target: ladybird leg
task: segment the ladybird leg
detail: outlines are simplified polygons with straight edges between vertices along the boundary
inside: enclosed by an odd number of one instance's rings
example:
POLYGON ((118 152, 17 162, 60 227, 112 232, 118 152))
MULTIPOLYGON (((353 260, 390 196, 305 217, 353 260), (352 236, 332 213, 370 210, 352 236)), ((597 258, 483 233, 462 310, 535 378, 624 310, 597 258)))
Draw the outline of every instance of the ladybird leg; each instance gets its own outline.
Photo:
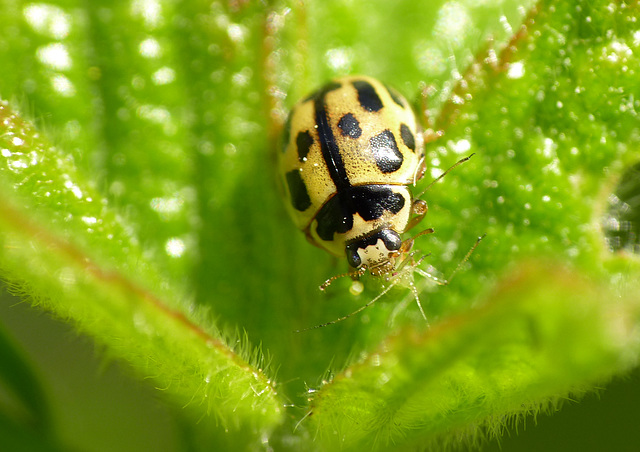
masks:
POLYGON ((425 200, 417 199, 413 201, 411 212, 413 216, 409 221, 405 230, 406 231, 411 229, 421 222, 426 215, 428 211, 428 206, 425 200))
POLYGON ((420 162, 416 171, 414 175, 413 181, 413 185, 415 186, 419 180, 423 178, 426 171, 426 163, 424 157, 423 157, 420 162))
POLYGON ((427 324, 427 328, 429 325, 427 318, 420 301, 418 291, 416 287, 415 288, 415 284, 411 283, 409 287, 410 287, 411 292, 412 292, 416 302, 422 315, 422 316, 427 324))
MULTIPOLYGON (((395 253, 397 253, 396 257, 403 255, 409 254, 413 246, 415 239, 423 235, 431 234, 435 232, 434 228, 429 228, 422 231, 416 235, 402 242, 400 249, 395 253)), ((426 256, 422 256, 417 263, 412 264, 412 266, 418 265, 426 256)), ((411 259, 413 260, 412 254, 410 254, 411 259)))
MULTIPOLYGON (((396 268, 395 272, 392 273, 391 277, 396 277, 411 270, 406 269, 413 269, 423 261, 423 260, 432 253, 430 253, 423 255, 417 260, 415 258, 416 251, 410 252, 408 248, 404 253, 403 257, 399 261, 399 263, 396 268)), ((400 257, 400 249, 396 257, 400 257)))
MULTIPOLYGON (((430 326, 424 310, 420 301, 419 292, 412 277, 410 276, 408 287, 412 295, 404 297, 402 301, 395 306, 389 318, 389 325, 394 325, 398 313, 403 312, 410 303, 415 300, 416 303, 427 325, 427 329, 430 326)), ((428 255, 423 255, 418 260, 414 259, 415 252, 412 252, 407 259, 404 260, 401 265, 405 268, 398 268, 399 272, 396 276, 396 280, 401 280, 407 275, 412 276, 411 275, 414 270, 428 255)))

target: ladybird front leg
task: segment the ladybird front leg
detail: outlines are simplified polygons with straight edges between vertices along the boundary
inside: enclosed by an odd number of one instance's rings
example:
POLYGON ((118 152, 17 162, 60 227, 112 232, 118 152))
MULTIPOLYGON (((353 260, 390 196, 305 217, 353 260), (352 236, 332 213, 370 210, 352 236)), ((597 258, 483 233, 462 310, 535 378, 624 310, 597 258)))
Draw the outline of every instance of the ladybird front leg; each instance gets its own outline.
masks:
POLYGON ((420 232, 416 235, 402 242, 401 247, 397 251, 396 257, 407 254, 410 252, 413 246, 415 239, 423 235, 431 234, 435 232, 434 228, 429 228, 420 232))
POLYGON ((413 201, 411 209, 411 215, 414 217, 409 220, 405 232, 411 229, 421 222, 426 215, 428 211, 428 207, 427 202, 421 199, 417 199, 413 201))

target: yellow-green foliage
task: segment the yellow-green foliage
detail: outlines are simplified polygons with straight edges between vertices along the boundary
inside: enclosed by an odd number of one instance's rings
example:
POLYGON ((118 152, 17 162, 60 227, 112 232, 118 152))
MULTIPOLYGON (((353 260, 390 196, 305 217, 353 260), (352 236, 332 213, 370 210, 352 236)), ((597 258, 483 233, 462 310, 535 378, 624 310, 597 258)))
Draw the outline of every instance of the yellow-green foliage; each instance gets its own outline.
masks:
MULTIPOLYGON (((187 414, 184 426, 192 450, 214 450, 215 444, 236 450, 273 446, 277 450, 376 450, 460 446, 498 433, 515 418, 555 406, 563 398, 584 393, 637 365, 640 265, 637 256, 609 251, 601 228, 608 200, 623 172, 640 159, 638 8, 622 2, 596 1, 491 2, 285 1, 261 2, 161 1, 57 1, 29 4, 0 0, 0 275, 10 291, 72 325, 156 389, 174 413, 187 414), (286 106, 331 76, 362 72, 389 82, 431 115, 431 124, 447 134, 427 147, 427 183, 465 153, 477 154, 425 193, 430 210, 422 225, 437 231, 416 241, 416 250, 429 255, 422 266, 446 274, 454 269, 478 235, 488 234, 450 286, 439 288, 417 279, 430 329, 405 289, 395 289, 363 313, 331 326, 298 334, 292 332, 341 317, 372 299, 381 289, 368 277, 363 296, 349 295, 347 280, 338 281, 322 295, 318 284, 347 267, 309 244, 286 217, 273 172, 275 137, 286 106)), ((0 406, 0 434, 10 435, 23 450, 38 440, 42 450, 58 450, 54 421, 36 402, 42 390, 10 340, 0 335, 0 379, 29 415, 13 418, 0 406)))

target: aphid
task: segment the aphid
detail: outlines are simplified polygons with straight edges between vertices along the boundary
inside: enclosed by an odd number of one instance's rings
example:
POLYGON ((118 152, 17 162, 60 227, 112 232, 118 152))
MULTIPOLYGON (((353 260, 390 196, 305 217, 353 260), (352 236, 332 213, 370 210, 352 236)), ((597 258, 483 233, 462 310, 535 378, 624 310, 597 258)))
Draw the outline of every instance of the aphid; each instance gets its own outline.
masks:
MULTIPOLYGON (((427 213, 427 202, 412 195, 411 188, 425 173, 424 139, 413 111, 404 97, 391 88, 370 77, 352 76, 333 80, 294 106, 285 125, 283 148, 279 160, 279 168, 288 201, 288 209, 297 227, 303 231, 310 242, 338 257, 346 256, 351 272, 328 279, 320 288, 325 288, 337 278, 348 275, 356 280, 366 272, 386 278, 390 283, 380 295, 355 312, 328 324, 340 321, 366 308, 415 271, 433 279, 430 275, 417 267, 422 258, 416 260, 411 250, 415 238, 421 235, 433 233, 433 229, 426 229, 415 236, 403 241, 401 235, 418 224, 427 213)), ((422 314, 426 318, 418 297, 417 290, 410 281, 410 287, 422 314)), ((459 161, 430 184, 428 188, 455 167, 471 157, 459 161)))

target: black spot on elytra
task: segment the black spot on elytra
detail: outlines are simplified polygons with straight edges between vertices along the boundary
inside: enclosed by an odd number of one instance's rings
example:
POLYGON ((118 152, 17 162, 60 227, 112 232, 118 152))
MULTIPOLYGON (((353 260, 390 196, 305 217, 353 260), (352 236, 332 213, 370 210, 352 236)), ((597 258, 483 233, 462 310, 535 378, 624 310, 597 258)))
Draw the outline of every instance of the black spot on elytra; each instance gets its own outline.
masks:
POLYGON ((409 127, 405 124, 401 124, 400 131, 401 137, 404 143, 407 147, 413 151, 415 151, 416 146, 415 139, 415 138, 409 127))
POLYGON ((317 225, 316 231, 319 237, 325 241, 332 241, 335 233, 344 233, 350 230, 353 226, 353 218, 349 208, 344 206, 340 200, 340 196, 336 195, 325 204, 316 215, 317 225))
POLYGON ((299 211, 304 211, 311 206, 311 202, 306 185, 302 179, 299 170, 294 170, 287 172, 285 176, 291 197, 291 202, 294 208, 299 211))
POLYGON ((307 130, 303 132, 299 132, 296 139, 297 150, 298 152, 298 158, 300 162, 304 162, 307 156, 311 146, 313 143, 313 139, 311 135, 307 130))
POLYGON ((333 240, 335 233, 345 233, 353 228, 354 221, 353 217, 357 212, 366 222, 381 218, 385 211, 396 214, 405 206, 405 200, 403 196, 392 191, 391 187, 384 185, 365 185, 352 187, 342 192, 339 192, 322 207, 316 216, 317 224, 316 230, 320 238, 325 241, 333 240))
POLYGON ((342 135, 350 137, 355 139, 360 137, 362 133, 358 120, 350 113, 348 113, 342 117, 338 123, 338 126, 341 130, 342 135))
POLYGON ((398 105, 403 108, 405 108, 405 106, 402 101, 400 96, 399 93, 392 88, 385 84, 386 85, 384 85, 393 101, 398 105))
POLYGON ((403 160, 403 155, 399 152, 395 138, 393 134, 390 130, 386 130, 370 139, 370 144, 374 159, 379 169, 384 173, 390 173, 396 171, 402 166, 403 160))
POLYGON ((352 83, 356 89, 358 93, 358 100, 362 108, 370 112, 375 112, 380 110, 384 106, 374 87, 369 83, 363 80, 357 80, 352 83))

